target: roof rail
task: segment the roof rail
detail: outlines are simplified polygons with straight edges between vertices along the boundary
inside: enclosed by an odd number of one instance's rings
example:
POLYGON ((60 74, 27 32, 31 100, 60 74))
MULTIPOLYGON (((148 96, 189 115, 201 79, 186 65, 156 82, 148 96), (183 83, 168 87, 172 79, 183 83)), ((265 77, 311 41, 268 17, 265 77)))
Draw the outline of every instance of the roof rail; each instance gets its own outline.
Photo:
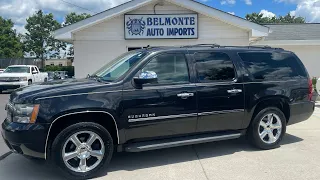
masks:
POLYGON ((198 44, 194 45, 182 46, 183 47, 204 47, 219 48, 245 48, 249 49, 253 48, 262 49, 268 49, 281 50, 285 50, 282 48, 275 48, 268 46, 221 46, 217 44, 198 44))
POLYGON ((146 49, 159 48, 172 47, 174 46, 153 46, 147 45, 147 46, 142 48, 142 49, 146 49))
MULTIPOLYGON (((218 44, 196 44, 194 45, 188 45, 180 46, 180 48, 187 48, 198 47, 202 47, 219 48, 239 48, 256 49, 268 49, 279 50, 283 51, 285 49, 281 48, 274 48, 270 46, 221 46, 218 44)), ((144 48, 149 49, 156 48, 167 47, 171 47, 169 46, 151 46, 149 45, 144 48)), ((172 47, 174 47, 173 45, 172 47)))
POLYGON ((181 48, 194 47, 210 47, 215 48, 215 47, 219 48, 221 46, 218 44, 196 44, 194 45, 189 45, 181 46, 181 48))

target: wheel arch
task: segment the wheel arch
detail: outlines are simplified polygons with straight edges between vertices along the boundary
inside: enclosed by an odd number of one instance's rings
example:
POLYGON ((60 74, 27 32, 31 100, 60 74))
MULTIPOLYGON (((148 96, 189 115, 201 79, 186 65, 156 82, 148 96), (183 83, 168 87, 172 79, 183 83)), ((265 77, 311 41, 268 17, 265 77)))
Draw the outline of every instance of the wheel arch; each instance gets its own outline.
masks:
POLYGON ((89 121, 85 121, 82 119, 73 119, 67 122, 64 122, 61 120, 66 119, 71 117, 73 118, 79 116, 82 118, 89 115, 94 115, 98 116, 100 115, 113 120, 108 120, 98 119, 90 120, 89 122, 95 122, 101 125, 110 131, 111 129, 116 130, 111 132, 110 133, 114 140, 114 143, 119 144, 120 141, 119 132, 118 126, 116 120, 112 114, 106 111, 100 110, 102 111, 94 110, 85 110, 87 111, 82 111, 65 113, 56 117, 52 122, 49 127, 46 139, 45 146, 45 159, 47 159, 49 154, 50 149, 49 149, 51 144, 56 136, 57 136, 57 133, 52 133, 56 131, 55 126, 57 126, 57 124, 62 124, 67 127, 68 126, 74 123, 83 122, 87 122, 89 121), (108 126, 111 122, 114 126, 114 128, 108 126))
POLYGON ((286 118, 287 123, 288 122, 290 118, 290 114, 289 99, 288 97, 280 95, 276 96, 262 98, 255 103, 255 104, 248 115, 248 117, 249 121, 243 126, 246 128, 249 126, 255 116, 263 109, 267 107, 275 107, 281 110, 284 114, 286 118))

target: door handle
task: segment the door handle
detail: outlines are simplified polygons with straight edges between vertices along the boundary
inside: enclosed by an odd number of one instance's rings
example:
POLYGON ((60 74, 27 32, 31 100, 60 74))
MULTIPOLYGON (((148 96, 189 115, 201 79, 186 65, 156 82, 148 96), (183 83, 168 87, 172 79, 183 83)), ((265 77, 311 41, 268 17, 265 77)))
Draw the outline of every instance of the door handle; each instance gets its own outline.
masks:
POLYGON ((194 93, 179 93, 181 94, 177 94, 177 96, 183 99, 187 99, 187 98, 195 96, 194 95, 194 93))
POLYGON ((226 91, 230 94, 237 94, 242 92, 242 90, 240 89, 234 89, 230 90, 228 90, 226 91))

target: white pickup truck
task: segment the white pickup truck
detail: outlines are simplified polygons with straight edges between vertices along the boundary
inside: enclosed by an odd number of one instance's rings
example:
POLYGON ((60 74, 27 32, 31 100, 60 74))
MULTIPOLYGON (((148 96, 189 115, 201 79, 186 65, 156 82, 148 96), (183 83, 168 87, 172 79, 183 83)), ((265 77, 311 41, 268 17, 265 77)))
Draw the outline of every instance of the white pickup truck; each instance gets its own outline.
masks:
POLYGON ((41 73, 38 68, 37 66, 29 65, 13 65, 6 68, 3 73, 0 74, 0 92, 1 94, 3 90, 14 89, 24 86, 27 86, 33 83, 42 82, 46 82, 48 79, 48 74, 46 73, 41 73))

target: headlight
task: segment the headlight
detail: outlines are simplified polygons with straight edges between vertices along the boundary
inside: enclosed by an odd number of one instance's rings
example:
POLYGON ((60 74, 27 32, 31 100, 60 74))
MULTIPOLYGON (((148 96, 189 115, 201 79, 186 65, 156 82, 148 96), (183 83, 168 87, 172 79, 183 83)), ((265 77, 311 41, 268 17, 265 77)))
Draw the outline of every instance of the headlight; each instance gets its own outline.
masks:
POLYGON ((26 77, 21 77, 20 76, 19 81, 28 81, 28 78, 26 77))
POLYGON ((35 123, 36 120, 38 115, 39 109, 39 105, 21 104, 15 104, 13 108, 12 117, 13 117, 12 120, 13 122, 24 123, 35 123))

